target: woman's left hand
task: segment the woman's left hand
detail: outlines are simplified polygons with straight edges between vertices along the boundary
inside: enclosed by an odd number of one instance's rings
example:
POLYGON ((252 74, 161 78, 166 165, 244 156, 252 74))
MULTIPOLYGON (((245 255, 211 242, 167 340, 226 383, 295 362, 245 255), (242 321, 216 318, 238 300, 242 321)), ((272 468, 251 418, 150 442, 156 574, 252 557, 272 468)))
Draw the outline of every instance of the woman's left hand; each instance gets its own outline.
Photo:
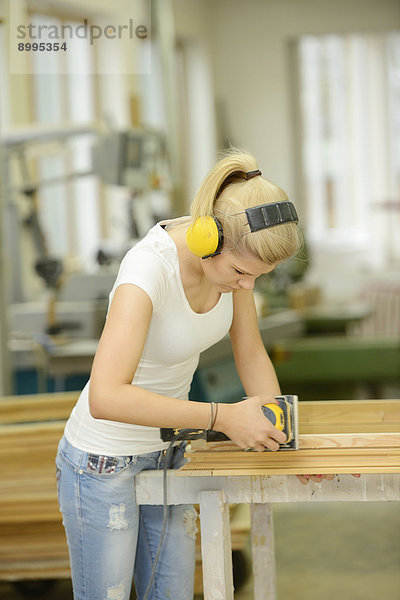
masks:
MULTIPOLYGON (((319 474, 309 475, 303 474, 301 475, 296 475, 296 476, 303 485, 307 484, 309 480, 317 482, 321 482, 323 479, 332 480, 334 479, 336 475, 332 474, 319 474)), ((360 477, 360 474, 353 474, 353 477, 358 478, 360 477)))
POLYGON ((334 474, 313 474, 311 475, 304 474, 300 475, 296 475, 296 476, 303 485, 307 484, 310 480, 316 482, 320 482, 324 479, 333 480, 335 476, 334 474))

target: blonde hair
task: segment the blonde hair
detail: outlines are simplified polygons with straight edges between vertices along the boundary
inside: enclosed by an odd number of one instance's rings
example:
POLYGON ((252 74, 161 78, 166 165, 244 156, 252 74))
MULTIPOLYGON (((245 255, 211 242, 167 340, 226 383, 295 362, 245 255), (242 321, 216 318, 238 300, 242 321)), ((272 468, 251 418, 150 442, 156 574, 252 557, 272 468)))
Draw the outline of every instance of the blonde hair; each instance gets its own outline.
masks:
POLYGON ((224 234, 224 249, 230 249, 243 247, 268 264, 274 265, 297 253, 300 249, 302 244, 300 231, 296 223, 292 222, 248 234, 247 218, 243 211, 257 205, 287 201, 288 197, 284 191, 273 183, 261 176, 253 176, 250 180, 245 179, 245 174, 258 169, 256 159, 247 152, 232 148, 214 167, 208 174, 202 183, 191 206, 191 215, 194 223, 198 218, 213 216, 217 217, 222 226, 224 234))

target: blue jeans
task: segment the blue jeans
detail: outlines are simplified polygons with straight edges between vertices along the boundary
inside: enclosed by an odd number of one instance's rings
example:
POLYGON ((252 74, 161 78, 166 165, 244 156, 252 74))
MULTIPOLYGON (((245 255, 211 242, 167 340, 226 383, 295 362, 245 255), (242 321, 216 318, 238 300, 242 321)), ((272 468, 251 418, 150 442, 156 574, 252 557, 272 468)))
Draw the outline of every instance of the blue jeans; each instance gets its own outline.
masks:
MULTIPOLYGON (((56 460, 58 497, 69 548, 74 600, 129 600, 133 577, 138 600, 143 598, 151 573, 153 560, 158 548, 163 517, 163 506, 137 505, 135 497, 135 475, 144 470, 163 468, 164 452, 157 452, 136 456, 105 457, 78 450, 63 437, 60 442, 56 460)), ((168 524, 152 590, 148 600, 193 600, 196 524, 196 510, 190 505, 169 506, 168 524)), ((170 468, 178 468, 184 463, 183 448, 177 446, 172 456, 170 468)))

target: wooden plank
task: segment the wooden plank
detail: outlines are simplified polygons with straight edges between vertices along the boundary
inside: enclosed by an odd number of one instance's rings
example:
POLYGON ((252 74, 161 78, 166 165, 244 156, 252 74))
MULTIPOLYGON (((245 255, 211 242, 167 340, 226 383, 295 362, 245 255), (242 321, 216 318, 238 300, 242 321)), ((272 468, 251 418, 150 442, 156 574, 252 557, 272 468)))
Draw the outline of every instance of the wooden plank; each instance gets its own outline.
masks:
POLYGON ((369 433, 400 432, 400 400, 395 398, 390 400, 351 400, 308 402, 300 401, 298 405, 299 423, 299 434, 320 433, 369 433))
POLYGON ((0 529, 0 580, 7 580, 12 581, 24 579, 59 578, 70 577, 68 550, 64 529, 60 518, 59 522, 39 521, 35 523, 2 523, 0 529))
POLYGON ((379 473, 400 473, 400 400, 374 400, 370 401, 334 401, 299 403, 299 451, 288 451, 256 453, 243 451, 231 442, 220 442, 194 445, 186 455, 190 461, 181 470, 194 474, 197 469, 202 475, 261 474, 269 475, 284 474, 379 473))
POLYGON ((204 600, 233 600, 233 580, 232 571, 231 538, 229 522, 229 506, 225 499, 223 491, 202 491, 199 496, 202 546, 203 580, 204 600))
POLYGON ((0 581, 14 581, 48 579, 69 579, 71 576, 68 560, 56 561, 51 556, 51 550, 46 560, 37 561, 31 558, 28 561, 18 562, 5 568, 0 562, 0 581))
MULTIPOLYGON (((362 447, 362 448, 377 447, 400 447, 400 433, 369 433, 363 434, 307 434, 298 436, 299 445, 299 449, 345 448, 362 447)), ((196 441, 191 443, 189 457, 192 457, 194 453, 204 451, 223 452, 238 452, 242 451, 237 445, 230 441, 218 442, 206 442, 203 439, 199 445, 196 441)))
POLYGON ((252 566, 254 582, 254 600, 277 600, 277 594, 275 560, 274 535, 272 510, 270 504, 251 503, 250 507, 251 513, 251 533, 252 555, 252 566))
POLYGON ((329 448, 325 449, 271 452, 245 452, 240 450, 236 452, 210 451, 187 453, 191 460, 179 470, 183 472, 188 471, 192 473, 197 469, 203 473, 222 474, 263 474, 268 475, 285 474, 369 473, 400 473, 400 448, 329 448))
POLYGON ((1 485, 2 492, 0 495, 0 502, 9 489, 15 491, 19 490, 23 495, 28 489, 32 491, 47 489, 50 485, 52 490, 55 485, 55 464, 50 464, 46 468, 40 467, 37 469, 30 471, 25 478, 17 478, 10 473, 9 473, 7 477, 2 478, 1 485))
MULTIPOLYGON (((366 468, 358 465, 336 467, 332 467, 321 465, 315 466, 306 464, 301 467, 282 469, 277 468, 275 469, 256 468, 248 469, 242 467, 228 468, 230 467, 218 468, 209 468, 203 467, 199 469, 185 469, 181 474, 182 476, 199 477, 204 477, 263 476, 296 475, 302 475, 306 473, 310 475, 315 474, 327 474, 336 475, 355 474, 382 474, 382 469, 377 465, 366 468)), ((400 474, 399 469, 388 466, 384 466, 383 474, 400 474)))
POLYGON ((59 441, 62 437, 65 424, 64 420, 46 423, 36 424, 0 425, 0 478, 3 482, 13 477, 16 481, 22 480, 19 474, 23 469, 25 479, 30 477, 33 472, 38 476, 38 471, 47 472, 51 470, 53 479, 55 471, 55 458, 59 441))
POLYGON ((400 447, 372 447, 370 448, 358 447, 343 448, 339 447, 331 448, 307 449, 302 449, 295 451, 287 451, 283 450, 275 452, 265 451, 267 452, 245 451, 239 449, 235 451, 227 451, 221 450, 217 452, 209 451, 197 452, 193 453, 187 452, 185 456, 190 457, 192 465, 208 459, 213 460, 219 464, 234 462, 237 464, 254 464, 258 465, 271 464, 295 464, 299 462, 303 459, 311 459, 321 457, 328 457, 335 462, 336 458, 347 457, 366 457, 371 456, 384 457, 390 460, 399 460, 400 454, 400 447))
POLYGON ((29 497, 26 500, 14 499, 12 503, 7 504, 3 501, 0 510, 0 524, 23 523, 48 522, 61 522, 61 518, 56 501, 53 496, 44 496, 41 498, 34 498, 31 503, 29 497))
POLYGON ((55 421, 28 423, 24 423, 4 425, 0 425, 0 444, 7 444, 7 440, 11 438, 29 439, 30 443, 36 440, 41 440, 45 435, 51 439, 54 439, 54 437, 64 430, 65 424, 65 420, 53 420, 55 421))
POLYGON ((10 423, 31 422, 46 420, 61 419, 67 419, 79 396, 79 392, 64 392, 60 393, 54 393, 20 396, 10 396, 0 397, 0 424, 10 423))
POLYGON ((400 447, 400 433, 361 433, 355 434, 351 433, 335 434, 327 434, 307 434, 299 436, 299 449, 343 448, 393 448, 400 447))

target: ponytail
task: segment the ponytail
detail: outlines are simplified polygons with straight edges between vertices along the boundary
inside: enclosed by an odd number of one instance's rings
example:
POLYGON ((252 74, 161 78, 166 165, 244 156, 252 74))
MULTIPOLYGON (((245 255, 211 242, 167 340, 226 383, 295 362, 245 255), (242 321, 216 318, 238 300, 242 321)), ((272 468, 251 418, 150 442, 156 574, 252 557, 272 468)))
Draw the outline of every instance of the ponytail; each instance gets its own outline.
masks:
POLYGON ((208 174, 203 181, 197 193, 191 206, 191 215, 194 222, 201 217, 210 216, 214 216, 214 204, 216 200, 225 188, 232 183, 243 181, 247 172, 259 169, 256 160, 252 155, 232 148, 214 167, 208 174))

